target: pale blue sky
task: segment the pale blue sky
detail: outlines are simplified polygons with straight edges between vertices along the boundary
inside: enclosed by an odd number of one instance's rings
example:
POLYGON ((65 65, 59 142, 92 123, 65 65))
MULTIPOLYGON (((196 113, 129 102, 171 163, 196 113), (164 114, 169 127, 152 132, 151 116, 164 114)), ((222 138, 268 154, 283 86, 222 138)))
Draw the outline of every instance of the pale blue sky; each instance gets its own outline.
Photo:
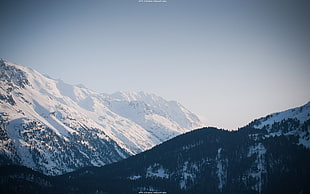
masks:
POLYGON ((262 0, 258 1, 238 0, 234 1, 222 0, 205 1, 201 0, 167 0, 167 3, 141 3, 137 0, 97 0, 87 1, 81 0, 61 1, 31 0, 27 1, 1 0, 0 11, 0 57, 12 62, 33 68, 54 78, 59 78, 70 84, 83 84, 87 87, 99 92, 110 93, 117 91, 145 91, 154 93, 170 100, 176 100, 194 112, 205 118, 206 124, 224 128, 235 129, 244 125, 256 118, 274 112, 301 105, 310 100, 310 21, 310 3, 302 0, 262 0))

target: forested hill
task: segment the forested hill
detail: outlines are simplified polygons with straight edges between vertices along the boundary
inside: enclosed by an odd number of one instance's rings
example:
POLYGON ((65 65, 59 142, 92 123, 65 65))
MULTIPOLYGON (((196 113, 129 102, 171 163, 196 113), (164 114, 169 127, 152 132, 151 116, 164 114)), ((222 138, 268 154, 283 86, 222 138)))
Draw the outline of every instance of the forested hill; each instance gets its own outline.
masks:
MULTIPOLYGON (((53 192, 96 193, 126 193, 151 192, 184 193, 310 193, 310 186, 307 181, 310 174, 310 150, 299 142, 300 138, 298 133, 303 133, 305 128, 309 129, 309 121, 296 125, 297 120, 289 119, 282 122, 273 124, 278 130, 279 126, 294 126, 294 133, 273 135, 265 129, 256 129, 249 125, 236 131, 229 131, 213 128, 202 128, 176 137, 150 150, 113 164, 102 167, 91 167, 82 169, 75 172, 55 177, 40 177, 39 182, 34 178, 38 175, 32 172, 33 180, 26 179, 27 170, 23 178, 19 179, 21 172, 9 174, 10 182, 19 180, 32 181, 32 189, 36 186, 40 191, 53 192)), ((1 171, 2 190, 4 186, 3 170, 1 171)), ((16 189, 12 185, 11 189, 16 189)), ((272 131, 276 130, 271 127, 272 131)))

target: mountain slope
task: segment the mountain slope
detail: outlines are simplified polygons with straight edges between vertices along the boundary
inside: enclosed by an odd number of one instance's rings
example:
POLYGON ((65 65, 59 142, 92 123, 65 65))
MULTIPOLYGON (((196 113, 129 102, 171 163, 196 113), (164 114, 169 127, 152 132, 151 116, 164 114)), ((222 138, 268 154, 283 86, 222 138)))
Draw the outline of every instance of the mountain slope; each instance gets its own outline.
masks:
POLYGON ((84 87, 69 85, 60 80, 56 80, 46 77, 34 70, 0 60, 0 135, 0 164, 20 164, 47 174, 61 174, 85 166, 101 166, 119 160, 148 149, 168 139, 202 125, 197 116, 190 112, 178 103, 167 101, 155 95, 144 93, 117 93, 110 95, 97 93, 84 87), (131 99, 124 97, 131 95, 131 99), (167 108, 162 109, 163 105, 167 108))
POLYGON ((257 129, 262 129, 267 130, 268 134, 265 138, 283 135, 288 136, 292 135, 293 136, 298 137, 298 143, 310 149, 309 121, 310 117, 310 101, 308 103, 302 106, 294 108, 281 112, 271 114, 259 119, 256 119, 248 125, 257 129))

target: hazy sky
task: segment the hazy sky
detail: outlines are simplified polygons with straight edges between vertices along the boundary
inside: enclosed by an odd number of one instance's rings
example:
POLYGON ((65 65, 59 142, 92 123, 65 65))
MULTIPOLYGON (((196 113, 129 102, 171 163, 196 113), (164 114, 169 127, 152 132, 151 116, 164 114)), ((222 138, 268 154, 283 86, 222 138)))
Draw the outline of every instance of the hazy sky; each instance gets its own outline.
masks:
POLYGON ((110 93, 117 91, 144 91, 151 92, 170 100, 176 100, 206 120, 206 124, 223 128, 234 129, 243 126, 252 120, 270 113, 301 105, 310 101, 310 1, 292 0, 250 0, 167 0, 161 3, 139 2, 139 0, 73 0, 69 1, 23 0, 0 0, 0 58, 35 69, 54 78, 59 78, 70 84, 83 84, 87 87, 99 92, 110 93))

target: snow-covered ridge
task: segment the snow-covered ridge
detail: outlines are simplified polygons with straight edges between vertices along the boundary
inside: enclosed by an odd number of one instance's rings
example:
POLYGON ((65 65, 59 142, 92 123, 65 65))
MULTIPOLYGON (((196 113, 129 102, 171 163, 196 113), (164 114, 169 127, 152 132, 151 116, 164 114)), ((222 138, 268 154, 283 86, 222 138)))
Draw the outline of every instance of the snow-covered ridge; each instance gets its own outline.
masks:
POLYGON ((52 79, 32 69, 0 60, 0 85, 1 129, 7 136, 7 140, 0 142, 0 156, 14 158, 14 162, 30 167, 48 174, 60 174, 84 165, 93 165, 100 166, 143 151, 180 134, 203 126, 199 118, 177 102, 166 100, 154 94, 143 92, 119 92, 112 94, 101 94, 84 87, 71 85, 59 80, 52 79), (66 146, 77 150, 75 154, 67 157, 67 164, 61 167, 64 171, 57 168, 60 164, 61 160, 58 155, 52 154, 53 146, 42 143, 49 136, 54 136, 53 140, 57 139, 57 149, 66 146), (76 157, 84 158, 79 161, 76 157))
POLYGON ((310 128, 310 102, 305 104, 305 105, 287 110, 282 112, 274 113, 262 118, 253 121, 249 125, 257 129, 265 129, 269 133, 264 137, 268 138, 271 137, 284 135, 289 136, 296 136, 299 140, 299 144, 304 146, 310 149, 310 134, 309 136, 310 128))
POLYGON ((268 115, 265 117, 258 119, 254 121, 254 127, 258 129, 260 129, 264 127, 265 126, 271 126, 273 123, 282 121, 282 120, 291 118, 292 119, 296 119, 300 121, 300 123, 304 123, 306 121, 310 119, 310 102, 308 102, 308 103, 302 106, 294 108, 281 112, 275 113, 268 115))

